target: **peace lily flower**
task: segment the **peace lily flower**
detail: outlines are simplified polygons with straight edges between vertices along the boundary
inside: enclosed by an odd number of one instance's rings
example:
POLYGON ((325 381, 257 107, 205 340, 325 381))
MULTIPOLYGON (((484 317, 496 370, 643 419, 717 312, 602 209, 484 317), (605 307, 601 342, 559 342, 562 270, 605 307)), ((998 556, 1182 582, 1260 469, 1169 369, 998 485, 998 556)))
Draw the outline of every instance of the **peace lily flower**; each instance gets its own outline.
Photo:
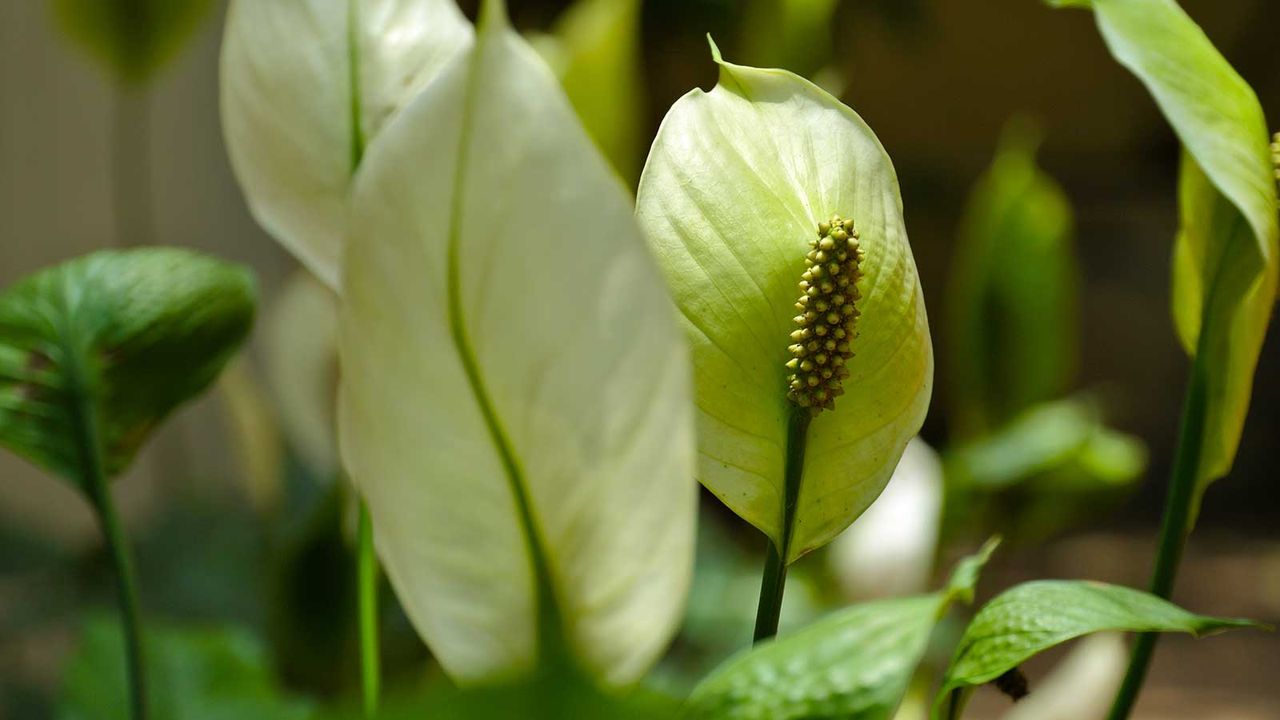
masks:
POLYGON ((478 39, 387 126, 366 157, 353 190, 339 324, 341 371, 338 421, 342 459, 370 510, 380 558, 411 620, 451 676, 467 683, 525 674, 565 653, 596 678, 612 685, 633 682, 653 663, 676 629, 691 577, 696 503, 688 358, 661 279, 635 222, 628 193, 589 139, 549 69, 510 27, 501 1, 488 0, 483 7, 478 39))
POLYGON ((778 555, 787 563, 831 540, 860 515, 880 493, 923 420, 932 391, 933 355, 921 289, 903 222, 900 193, 891 161, 871 130, 856 113, 813 84, 787 71, 750 68, 724 62, 712 45, 721 80, 712 92, 692 91, 675 104, 662 124, 640 182, 637 214, 665 271, 693 347, 699 442, 698 478, 733 510, 769 536, 778 555))
POLYGON ((221 102, 224 133, 234 172, 259 223, 330 287, 338 287, 347 198, 351 179, 367 145, 408 101, 415 97, 448 62, 471 43, 472 29, 452 0, 270 0, 233 0, 228 11, 221 61, 221 102))

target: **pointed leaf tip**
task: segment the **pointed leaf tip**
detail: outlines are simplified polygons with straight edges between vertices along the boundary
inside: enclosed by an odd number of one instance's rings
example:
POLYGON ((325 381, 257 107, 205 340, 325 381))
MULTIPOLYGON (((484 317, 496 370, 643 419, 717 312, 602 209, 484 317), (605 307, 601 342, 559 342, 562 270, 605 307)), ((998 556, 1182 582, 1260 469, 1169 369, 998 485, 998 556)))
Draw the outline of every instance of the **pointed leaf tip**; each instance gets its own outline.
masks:
POLYGON ((710 49, 713 60, 716 64, 724 65, 724 61, 721 52, 711 34, 707 32, 706 36, 710 49))
POLYGON ((967 604, 972 602, 980 574, 997 548, 1002 544, 1002 536, 996 535, 988 539, 980 549, 975 554, 965 557, 957 564, 947 585, 945 592, 949 601, 961 601, 967 604))

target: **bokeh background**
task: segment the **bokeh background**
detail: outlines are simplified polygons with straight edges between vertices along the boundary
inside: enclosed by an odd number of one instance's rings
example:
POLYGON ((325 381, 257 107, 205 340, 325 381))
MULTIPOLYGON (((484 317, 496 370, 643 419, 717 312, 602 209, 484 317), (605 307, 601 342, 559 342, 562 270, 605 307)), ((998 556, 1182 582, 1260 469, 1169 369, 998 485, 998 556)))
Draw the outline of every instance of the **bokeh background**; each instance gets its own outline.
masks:
MULTIPOLYGON (((1040 132, 1039 165, 1060 184, 1075 216, 1071 244, 1078 282, 1074 314, 1052 332, 1071 338, 1061 395, 1086 392, 1109 428, 1145 445, 1148 462, 1110 490, 1073 497, 1072 512, 1027 531, 1027 499, 996 493, 944 529, 941 566, 992 531, 1011 537, 984 582, 984 595, 1030 577, 1087 577, 1142 586, 1146 581, 1187 367, 1168 316, 1170 251, 1176 224, 1177 142, 1144 88, 1109 57, 1088 13, 1050 10, 1037 0, 834 0, 830 19, 787 40, 756 3, 725 0, 644 0, 641 30, 643 76, 632 165, 637 166, 667 107, 692 87, 711 88, 717 76, 704 39, 709 31, 735 63, 788 66, 831 87, 875 129, 899 170, 910 236, 925 288, 940 368, 934 403, 922 436, 945 454, 972 439, 955 417, 966 379, 954 375, 949 354, 965 347, 947 322, 971 197, 1010 118, 1023 117, 1040 132)), ((99 248, 150 241, 198 249, 252 266, 260 282, 263 310, 251 349, 218 389, 168 423, 117 487, 139 554, 143 600, 149 614, 178 624, 240 628, 289 690, 321 698, 350 696, 355 681, 348 501, 335 481, 323 394, 337 371, 310 343, 323 345, 327 315, 325 294, 298 277, 297 265, 250 217, 227 160, 218 117, 218 56, 225 2, 212 0, 188 37, 146 85, 127 89, 69 34, 47 1, 0 2, 0 286, 47 265, 99 248)), ((111 610, 111 584, 89 507, 70 487, 2 452, 0 459, 0 718, 51 717, 75 667, 85 673, 86 610, 111 610)), ((1234 471, 1209 491, 1176 596, 1183 605, 1207 613, 1280 620, 1280 450, 1280 338, 1273 327, 1259 366, 1251 412, 1234 471)), ((1280 640, 1256 632, 1202 641, 1174 637, 1161 644, 1141 718, 1280 718, 1280 640)), ((698 607, 665 672, 705 666, 741 643, 748 630, 763 539, 708 502, 704 525, 698 607), (724 611, 716 593, 732 595, 746 617, 724 611)), ((1182 4, 1257 92, 1272 123, 1280 127, 1280 4, 1272 0, 1182 0, 1182 4)), ((425 652, 388 598, 384 632, 392 681, 424 672, 425 652)), ((789 589, 788 611, 797 619, 838 603, 823 564, 814 558, 799 573, 815 579, 789 589)), ((557 0, 510 0, 516 24, 528 32, 549 32, 568 3, 557 0)), ((972 713, 997 717, 1005 702, 993 693, 980 693, 972 713)))

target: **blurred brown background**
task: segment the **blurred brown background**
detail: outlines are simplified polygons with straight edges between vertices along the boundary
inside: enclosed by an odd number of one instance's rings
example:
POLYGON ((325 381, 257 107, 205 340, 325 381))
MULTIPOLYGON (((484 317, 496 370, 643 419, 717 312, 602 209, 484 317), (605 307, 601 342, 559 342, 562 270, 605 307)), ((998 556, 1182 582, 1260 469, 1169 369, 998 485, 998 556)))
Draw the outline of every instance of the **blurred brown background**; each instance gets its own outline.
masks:
MULTIPOLYGON (((1147 441, 1151 465, 1139 491, 1117 509, 1100 514, 1078 532, 1045 548, 1016 551, 991 587, 1030 576, 1092 577, 1142 585, 1146 578, 1152 534, 1159 517, 1187 364, 1176 342, 1168 311, 1168 267, 1175 224, 1176 141, 1144 88, 1109 57, 1088 12, 1050 10, 1037 0, 845 0, 837 13, 836 63, 847 81, 843 98, 877 131, 900 172, 909 231, 924 283, 940 357, 947 349, 937 321, 957 227, 972 184, 990 162, 998 133, 1010 115, 1028 112, 1046 131, 1040 162, 1065 188, 1075 208, 1084 284, 1081 309, 1083 361, 1077 386, 1102 389, 1114 425, 1147 441)), ((110 122, 116 97, 105 74, 61 36, 42 1, 0 2, 0 283, 112 242, 110 122)), ((253 266, 267 304, 296 264, 250 218, 228 164, 219 126, 217 69, 223 7, 219 2, 189 45, 157 78, 147 98, 153 219, 158 242, 195 248, 253 266)), ((1209 491, 1178 598, 1192 609, 1280 620, 1280 493, 1276 486, 1280 433, 1280 336, 1273 327, 1259 367, 1251 413, 1233 473, 1209 491)), ((1280 718, 1280 643, 1256 634, 1192 644, 1181 638, 1166 642, 1157 662, 1145 717, 1280 718)), ((220 400, 213 395, 179 414, 120 485, 128 523, 141 530, 173 494, 240 495, 220 400)), ((711 31, 729 59, 749 63, 733 42, 744 4, 727 0, 647 0, 643 19, 650 131, 675 99, 694 86, 710 87, 716 80, 703 35, 711 31)), ((1273 124, 1280 130, 1280 3, 1275 0, 1181 0, 1183 5, 1258 93, 1273 124)), ((72 548, 97 543, 89 510, 70 488, 0 452, 0 542, 28 534, 72 548)), ((544 27, 566 3, 552 0, 511 0, 513 16, 521 27, 544 27)), ((0 674, 56 664, 29 661, 65 648, 38 643, 0 664, 0 674)), ((923 436, 940 444, 945 438, 944 398, 937 398, 923 436)), ((6 612, 7 579, 0 575, 0 616, 6 612)))

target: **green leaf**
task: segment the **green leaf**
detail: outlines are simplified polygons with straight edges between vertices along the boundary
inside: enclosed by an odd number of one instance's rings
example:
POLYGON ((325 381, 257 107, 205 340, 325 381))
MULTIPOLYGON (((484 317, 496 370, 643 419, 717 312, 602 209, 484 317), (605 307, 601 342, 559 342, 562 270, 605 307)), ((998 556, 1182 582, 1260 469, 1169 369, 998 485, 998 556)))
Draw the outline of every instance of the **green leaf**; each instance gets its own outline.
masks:
POLYGON ((640 183, 637 214, 663 266, 693 347, 698 412, 699 479, 734 511, 787 549, 789 562, 831 540, 863 512, 880 493, 923 420, 932 390, 933 354, 919 280, 903 223, 900 193, 892 163, 877 138, 857 114, 808 81, 785 71, 755 69, 720 61, 720 82, 712 92, 692 91, 674 105, 661 126, 640 183), (860 310, 843 398, 811 421, 791 542, 783 538, 788 425, 795 406, 787 398, 790 335, 810 238, 833 212, 855 219, 863 252, 860 310))
MULTIPOLYGON (((160 624, 148 634, 148 674, 152 681, 150 704, 153 720, 238 720, 249 717, 276 720, 304 720, 313 716, 311 705, 285 695, 271 673, 266 652, 254 637, 238 629, 187 629, 160 624)), ((94 617, 86 624, 79 646, 64 673, 57 717, 61 720, 128 720, 130 716, 126 688, 121 629, 116 622, 94 617)))
POLYGON ((217 376, 249 332, 254 317, 255 288, 247 269, 174 247, 145 249, 98 252, 39 272, 17 283, 0 296, 0 444, 73 482, 82 482, 84 470, 75 431, 82 413, 89 412, 96 424, 104 455, 105 472, 110 478, 124 470, 153 430, 173 409, 202 392, 217 376))
POLYGON ((1173 0, 1094 0, 1091 4, 1104 39, 1114 56, 1147 86, 1185 148, 1179 192, 1183 222, 1174 249, 1173 313, 1184 348, 1204 367, 1208 403, 1197 477, 1201 488, 1195 504, 1207 485, 1230 471, 1247 413, 1255 369, 1276 295, 1280 236, 1274 174, 1267 147, 1268 133, 1262 110, 1252 89, 1230 66, 1204 34, 1173 0))
POLYGON ((686 718, 713 720, 813 720, 819 718, 851 718, 875 720, 892 718, 925 652, 932 630, 953 601, 970 602, 978 575, 998 543, 990 542, 977 554, 960 562, 947 589, 930 595, 870 602, 843 609, 796 632, 758 645, 730 659, 697 686, 686 705, 686 718))
POLYGON ((1038 130, 1026 121, 1014 120, 1005 127, 992 166, 979 181, 970 198, 953 263, 946 303, 951 363, 948 390, 958 436, 976 437, 1006 422, 1033 405, 1059 397, 1068 387, 1078 356, 1077 300, 1079 275, 1074 252, 1072 210, 1063 189, 1037 166, 1035 156, 1039 140, 1038 130))
POLYGON ((1145 449, 1139 440, 1106 428, 1093 401, 1083 397, 1073 397, 1033 407, 987 436, 958 446, 947 457, 947 479, 957 487, 991 491, 1009 487, 1047 472, 1078 463, 1093 478, 1107 484, 1122 484, 1135 478, 1146 465, 1145 449))
POLYGON ((213 5, 212 0, 52 0, 52 8, 57 21, 70 38, 81 45, 121 81, 127 83, 144 83, 170 59, 194 33, 213 5))
POLYGON ((952 700, 952 693, 992 681, 1039 653, 1062 643, 1088 634, 1105 631, 1150 632, 1181 632, 1200 636, 1230 629, 1257 626, 1252 621, 1209 617, 1195 615, 1150 594, 1125 587, 1087 581, 1044 580, 1021 584, 999 595, 980 610, 966 629, 946 674, 935 707, 935 717, 946 717, 942 713, 949 700, 963 706, 963 696, 952 700))
POLYGON ((557 21, 552 35, 540 38, 536 46, 560 77, 562 85, 587 132, 624 180, 633 184, 639 175, 644 89, 640 38, 641 0, 577 0, 557 21))
POLYGON ((338 424, 344 462, 373 514, 378 552, 410 618, 453 678, 467 683, 528 671, 563 638, 572 656, 592 674, 614 684, 635 681, 654 661, 676 629, 691 573, 696 505, 688 358, 673 313, 632 212, 627 192, 587 137, 549 69, 508 26, 501 3, 488 2, 478 42, 405 109, 367 156, 354 193, 339 341, 342 370, 338 424))
POLYGON ((232 165, 256 220, 326 284, 338 288, 346 205, 351 179, 365 149, 394 115, 471 42, 472 29, 452 0, 330 0, 320 3, 304 0, 233 0, 228 11, 221 61, 221 105, 224 134, 232 165))

